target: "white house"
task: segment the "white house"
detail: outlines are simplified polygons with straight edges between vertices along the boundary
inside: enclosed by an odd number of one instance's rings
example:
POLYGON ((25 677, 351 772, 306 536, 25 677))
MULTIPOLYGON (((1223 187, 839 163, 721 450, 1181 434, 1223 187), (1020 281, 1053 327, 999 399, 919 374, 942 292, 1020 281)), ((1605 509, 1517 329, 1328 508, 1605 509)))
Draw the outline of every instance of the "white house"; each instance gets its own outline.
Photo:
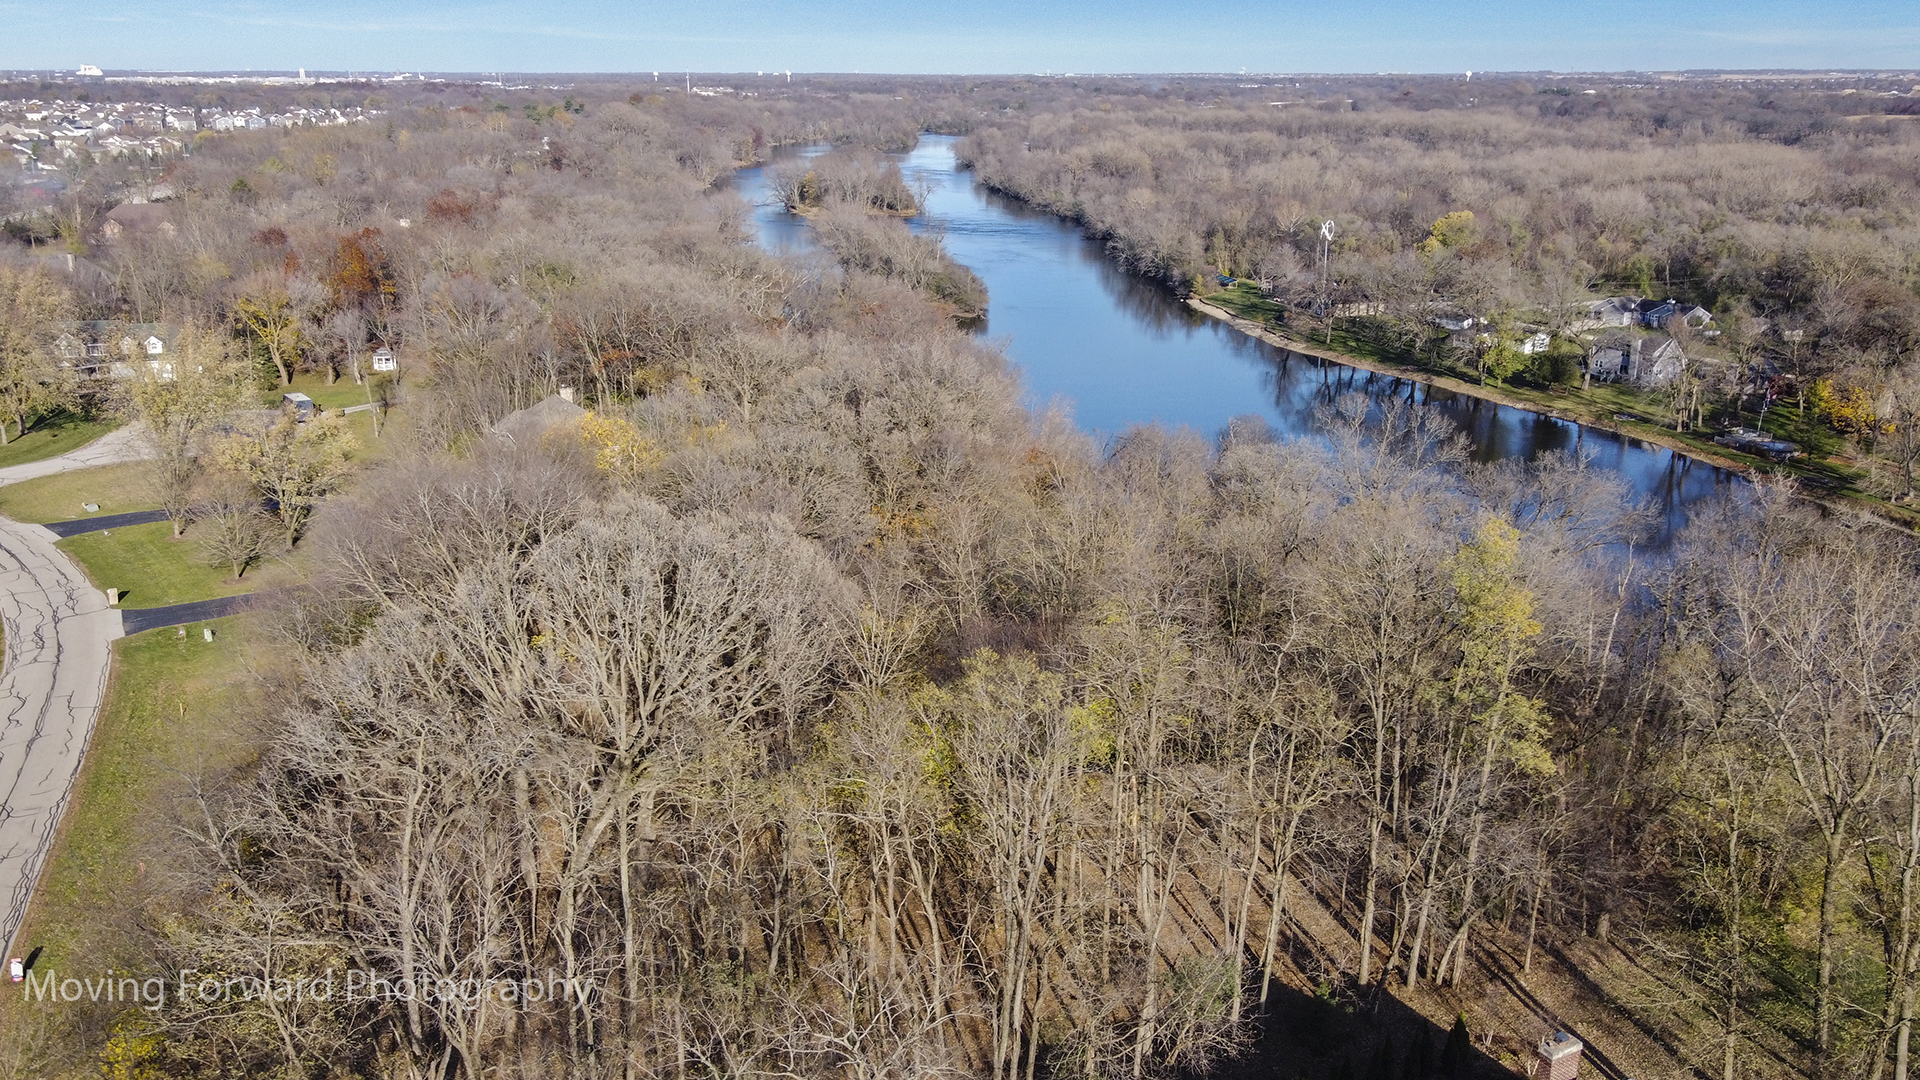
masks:
POLYGON ((144 372, 150 377, 165 381, 176 377, 169 341, 170 330, 157 324, 125 324, 107 321, 73 323, 55 339, 54 348, 63 364, 87 376, 132 379, 144 372))

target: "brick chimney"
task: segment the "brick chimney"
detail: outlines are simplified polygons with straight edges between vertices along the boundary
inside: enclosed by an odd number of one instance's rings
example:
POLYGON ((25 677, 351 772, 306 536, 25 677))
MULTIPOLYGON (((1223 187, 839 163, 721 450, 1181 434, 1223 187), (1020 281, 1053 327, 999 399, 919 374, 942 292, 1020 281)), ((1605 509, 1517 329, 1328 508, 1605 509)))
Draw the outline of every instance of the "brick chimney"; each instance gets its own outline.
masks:
POLYGON ((1536 1080, 1576 1080, 1584 1046, 1580 1040, 1563 1031, 1557 1031, 1543 1038, 1536 1048, 1536 1056, 1544 1067, 1544 1072, 1536 1075, 1536 1080))

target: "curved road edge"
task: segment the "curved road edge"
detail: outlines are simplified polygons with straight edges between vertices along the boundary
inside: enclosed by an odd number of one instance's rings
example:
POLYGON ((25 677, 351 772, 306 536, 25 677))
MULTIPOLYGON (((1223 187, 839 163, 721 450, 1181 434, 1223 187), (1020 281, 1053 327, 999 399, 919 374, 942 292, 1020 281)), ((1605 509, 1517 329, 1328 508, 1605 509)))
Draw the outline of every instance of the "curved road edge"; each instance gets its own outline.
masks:
MULTIPOLYGON (((0 668, 0 939, 9 954, 29 906, 81 768, 105 695, 112 662, 111 642, 122 636, 122 615, 55 544, 57 537, 44 527, 0 518, 0 620, 5 632, 4 668, 0 668)), ((136 460, 148 455, 142 432, 127 426, 66 455, 0 470, 0 485, 66 471, 136 460)))

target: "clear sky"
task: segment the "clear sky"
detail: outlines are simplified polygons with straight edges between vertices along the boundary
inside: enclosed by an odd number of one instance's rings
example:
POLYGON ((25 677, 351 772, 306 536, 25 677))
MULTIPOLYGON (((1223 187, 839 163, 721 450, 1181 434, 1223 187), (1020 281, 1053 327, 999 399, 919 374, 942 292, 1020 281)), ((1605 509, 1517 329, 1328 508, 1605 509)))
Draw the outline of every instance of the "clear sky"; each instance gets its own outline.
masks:
POLYGON ((939 73, 1261 71, 1334 72, 1508 70, 1610 71, 1697 68, 1920 68, 1920 0, 1737 0, 1568 2, 1551 0, 1468 0, 1452 3, 1405 0, 1258 0, 1200 5, 1166 0, 714 0, 501 0, 467 4, 433 0, 0 0, 0 67, 206 70, 235 68, 478 71, 838 71, 939 73))

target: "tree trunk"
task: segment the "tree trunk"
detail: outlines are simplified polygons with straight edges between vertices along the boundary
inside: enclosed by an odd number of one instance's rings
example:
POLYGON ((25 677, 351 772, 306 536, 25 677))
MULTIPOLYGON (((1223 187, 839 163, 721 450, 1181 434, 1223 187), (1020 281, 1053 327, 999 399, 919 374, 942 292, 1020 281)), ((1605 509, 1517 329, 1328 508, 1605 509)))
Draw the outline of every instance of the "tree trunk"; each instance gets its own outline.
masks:
POLYGON ((1375 922, 1377 915, 1376 895, 1378 886, 1379 862, 1382 826, 1377 812, 1370 826, 1370 832, 1363 900, 1364 905, 1359 937, 1359 963, 1358 980, 1363 986, 1370 981, 1375 922))
POLYGON ((1550 876, 1550 867, 1546 864, 1547 854, 1544 846, 1540 853, 1540 869, 1530 905, 1528 929, 1522 969, 1522 973, 1529 973, 1534 952, 1538 922, 1539 907, 1550 876))
POLYGON ((1816 1075, 1825 1076, 1830 1073, 1832 1048, 1832 1007, 1835 960, 1835 935, 1839 903, 1838 874, 1844 854, 1844 828, 1835 828, 1828 834, 1821 884, 1821 902, 1819 928, 1819 967, 1816 1006, 1816 1075))

